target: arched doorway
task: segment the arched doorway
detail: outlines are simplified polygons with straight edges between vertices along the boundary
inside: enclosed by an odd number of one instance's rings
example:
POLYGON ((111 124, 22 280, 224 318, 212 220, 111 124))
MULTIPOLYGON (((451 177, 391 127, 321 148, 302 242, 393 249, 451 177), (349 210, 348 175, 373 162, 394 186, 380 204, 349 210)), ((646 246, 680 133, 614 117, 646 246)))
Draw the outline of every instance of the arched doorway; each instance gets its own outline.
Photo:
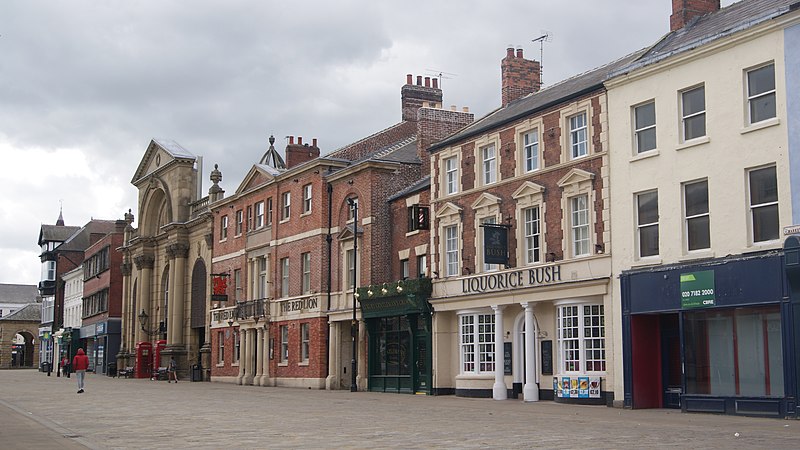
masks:
POLYGON ((18 331, 15 335, 14 342, 12 346, 12 350, 11 367, 24 368, 30 368, 34 367, 34 357, 36 353, 34 343, 34 336, 30 333, 26 331, 18 331))
POLYGON ((209 279, 204 261, 198 257, 195 263, 192 271, 191 288, 191 310, 190 323, 193 333, 194 341, 193 346, 197 352, 197 362, 201 364, 201 357, 200 350, 205 343, 206 310, 207 286, 209 279))

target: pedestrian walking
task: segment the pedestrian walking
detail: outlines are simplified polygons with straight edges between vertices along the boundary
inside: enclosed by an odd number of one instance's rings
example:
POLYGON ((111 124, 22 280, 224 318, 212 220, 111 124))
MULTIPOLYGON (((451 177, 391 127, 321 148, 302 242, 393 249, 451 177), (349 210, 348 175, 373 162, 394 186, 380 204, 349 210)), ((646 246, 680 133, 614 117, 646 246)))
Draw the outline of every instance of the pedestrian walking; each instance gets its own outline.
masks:
POLYGON ((74 370, 75 370, 78 387, 77 393, 79 394, 84 392, 84 381, 85 373, 88 368, 89 364, 89 360, 83 349, 79 348, 77 351, 77 353, 73 359, 72 365, 74 370))
POLYGON ((177 363, 174 357, 175 356, 171 356, 169 363, 168 370, 168 383, 169 383, 173 380, 173 378, 176 383, 178 382, 177 377, 177 363))

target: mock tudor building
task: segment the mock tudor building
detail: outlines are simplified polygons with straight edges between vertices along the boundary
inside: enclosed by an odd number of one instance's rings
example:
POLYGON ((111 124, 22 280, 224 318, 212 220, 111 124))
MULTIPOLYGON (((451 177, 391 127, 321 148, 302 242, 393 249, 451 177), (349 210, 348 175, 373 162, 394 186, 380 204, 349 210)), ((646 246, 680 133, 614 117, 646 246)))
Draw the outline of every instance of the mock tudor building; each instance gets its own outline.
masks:
MULTIPOLYGON (((213 263, 216 290, 213 297, 227 302, 215 302, 211 313, 212 379, 242 384, 291 386, 334 389, 369 389, 371 368, 382 366, 367 361, 367 323, 361 320, 363 303, 357 303, 354 287, 396 281, 400 275, 391 271, 397 254, 387 250, 395 231, 389 200, 393 195, 414 185, 428 173, 426 147, 474 120, 470 112, 441 109, 442 92, 436 79, 409 76, 401 90, 403 121, 321 157, 315 140, 310 144, 289 138, 285 162, 274 148, 274 139, 264 157, 251 169, 234 195, 211 204, 215 225, 213 263), (353 360, 357 361, 357 378, 353 380, 353 360)), ((415 262, 427 250, 422 241, 414 250, 415 262)), ((394 312, 373 310, 373 319, 394 312)))
POLYGON ((614 363, 614 391, 624 393, 624 406, 636 408, 680 408, 684 410, 783 417, 800 415, 797 403, 800 348, 796 330, 800 320, 798 237, 800 213, 800 161, 798 75, 800 71, 800 3, 789 0, 745 0, 721 9, 719 1, 673 1, 670 33, 613 74, 607 82, 611 151, 612 245, 615 280, 613 317, 623 319, 607 336, 613 336, 614 363))
POLYGON ((469 397, 516 398, 521 394, 526 402, 552 398, 557 401, 610 404, 622 396, 613 390, 618 377, 607 337, 618 321, 612 316, 609 197, 609 113, 603 81, 609 72, 630 62, 635 54, 540 90, 539 62, 525 59, 521 49, 508 48, 502 63, 502 106, 464 129, 431 147, 431 258, 433 282, 433 391, 469 397))
MULTIPOLYGON (((134 215, 130 212, 125 215, 126 226, 122 254, 122 337, 117 360, 119 369, 133 368, 136 377, 149 378, 161 367, 166 367, 170 357, 175 357, 180 374, 186 374, 195 363, 208 367, 207 322, 212 239, 212 226, 208 205, 210 198, 201 196, 202 160, 172 140, 152 139, 131 181, 138 190, 138 228, 132 226, 134 215)), ((222 195, 216 181, 210 189, 210 196, 222 195)))

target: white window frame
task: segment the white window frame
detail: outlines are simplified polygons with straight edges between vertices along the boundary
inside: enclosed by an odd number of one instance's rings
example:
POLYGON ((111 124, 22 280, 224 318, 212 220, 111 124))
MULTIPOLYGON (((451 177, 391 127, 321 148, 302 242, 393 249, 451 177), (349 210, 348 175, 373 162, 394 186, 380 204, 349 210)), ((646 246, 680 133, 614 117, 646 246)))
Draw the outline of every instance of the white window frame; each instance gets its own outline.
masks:
POLYGON ((635 154, 638 154, 655 150, 657 149, 657 118, 655 106, 655 100, 651 100, 632 107, 632 120, 634 132, 634 144, 635 154), (643 111, 643 108, 647 107, 652 105, 653 111, 653 123, 640 125, 639 116, 639 111, 643 111), (652 129, 653 136, 653 147, 651 148, 642 149, 640 144, 641 144, 640 136, 651 131, 652 129))
POLYGON ((493 143, 480 148, 481 162, 482 160, 481 169, 482 175, 481 179, 483 185, 493 184, 497 182, 497 153, 495 144, 493 143))
POLYGON ((346 249, 344 253, 345 257, 345 275, 346 283, 345 290, 352 291, 357 284, 357 280, 356 267, 354 266, 355 258, 356 258, 354 249, 351 247, 346 249))
POLYGON ((301 363, 308 363, 310 354, 310 322, 304 322, 300 324, 300 357, 301 363))
POLYGON ((217 361, 217 365, 224 365, 225 335, 225 331, 219 331, 218 336, 218 346, 217 350, 218 354, 217 361))
POLYGON ((271 226, 273 221, 273 199, 274 198, 270 197, 266 200, 266 224, 267 226, 271 226))
POLYGON ((280 259, 281 274, 281 298, 285 298, 289 296, 289 277, 290 273, 289 264, 289 257, 285 257, 280 259))
POLYGON ((604 305, 600 303, 588 303, 571 302, 556 305, 556 332, 558 351, 558 368, 560 374, 573 374, 577 375, 590 374, 605 374, 608 367, 607 343, 605 333, 605 322, 604 305), (595 367, 589 371, 588 366, 590 362, 594 365, 602 366, 598 371, 595 367), (587 336, 587 318, 589 323, 588 328, 589 336, 587 336), (598 318, 595 325, 593 318, 598 318))
POLYGON ((458 315, 459 338, 460 374, 493 374, 495 370, 495 315, 491 313, 470 313, 458 315))
POLYGON ((220 219, 220 241, 224 241, 227 239, 228 231, 228 217, 227 215, 223 215, 220 219))
POLYGON ((647 258, 658 257, 660 253, 659 219, 658 204, 658 190, 650 190, 635 194, 634 200, 636 232, 636 250, 638 258, 647 258), (654 222, 643 222, 641 212, 641 199, 645 196, 655 194, 656 204, 656 216, 654 222), (642 255, 642 245, 643 241, 642 236, 643 232, 654 227, 658 238, 656 242, 656 253, 649 255, 642 255))
POLYGON ((311 252, 306 252, 301 254, 302 286, 302 292, 305 294, 311 291, 311 252))
POLYGON ((568 117, 569 133, 569 144, 570 159, 572 160, 581 158, 587 156, 589 153, 589 140, 588 115, 587 111, 582 111, 568 117), (582 124, 575 121, 579 118, 583 118, 583 123, 582 124))
POLYGON ((311 212, 312 206, 312 184, 307 184, 303 186, 303 214, 307 214, 311 212))
POLYGON ((424 255, 417 255, 417 274, 419 278, 427 277, 428 273, 427 266, 427 255, 423 254, 424 255))
POLYGON ((775 207, 776 224, 780 224, 780 211, 777 184, 777 172, 776 165, 747 169, 747 186, 748 208, 750 231, 750 242, 753 244, 761 244, 773 242, 780 239, 780 226, 773 230, 775 237, 766 239, 756 240, 756 210, 775 207), (755 172, 772 169, 775 176, 775 200, 756 204, 753 203, 753 189, 752 176, 755 172))
POLYGON ((681 127, 681 135, 684 142, 689 141, 707 136, 708 131, 706 117, 707 105, 705 99, 705 88, 704 84, 702 84, 685 89, 680 92, 681 127), (703 89, 703 109, 692 113, 686 113, 686 95, 699 89, 703 89), (687 120, 694 119, 702 116, 703 120, 703 125, 704 131, 702 135, 690 137, 686 137, 687 120))
POLYGON ((577 195, 568 199, 569 205, 569 216, 571 252, 572 257, 581 257, 591 255, 591 206, 588 192, 583 194, 577 195), (578 209, 581 198, 585 201, 585 209, 578 209), (585 215, 585 221, 580 218, 583 211, 585 215))
POLYGON ((290 219, 291 209, 291 193, 292 192, 288 191, 281 194, 281 222, 286 221, 290 219))
POLYGON ((541 262, 542 246, 542 237, 541 233, 542 217, 540 205, 533 205, 522 210, 523 224, 523 244, 524 260, 526 265, 536 264, 541 262), (535 218, 531 215, 535 211, 535 218))
POLYGON ((288 364, 289 342, 289 330, 288 325, 282 325, 279 327, 280 337, 280 356, 279 356, 281 364, 288 364))
POLYGON ((256 202, 255 209, 255 229, 261 229, 264 225, 264 201, 256 202))
POLYGON ((258 277, 258 281, 257 292, 258 298, 262 299, 267 298, 267 286, 268 282, 267 273, 267 258, 262 256, 257 259, 258 277))
POLYGON ((444 241, 444 249, 445 259, 444 264, 445 272, 445 276, 458 276, 460 273, 460 264, 459 255, 460 251, 459 246, 459 240, 458 225, 450 225, 444 227, 443 231, 444 241))
POLYGON ((523 161, 523 169, 524 173, 530 173, 539 170, 541 167, 539 128, 537 127, 521 133, 523 161))
POLYGON ((745 81, 746 89, 745 94, 747 98, 747 110, 748 124, 751 125, 760 123, 777 117, 777 101, 776 90, 775 67, 774 61, 759 66, 745 70, 745 81), (750 93, 750 74, 765 69, 771 66, 772 67, 773 75, 773 85, 772 89, 754 94, 750 93), (756 121, 753 120, 753 102, 766 98, 767 97, 772 97, 772 107, 775 113, 770 117, 766 117, 760 120, 756 121))
POLYGON ((459 192, 458 174, 459 170, 458 158, 455 156, 444 159, 445 173, 445 178, 444 182, 446 195, 451 195, 459 192))
POLYGON ((233 339, 234 345, 232 361, 232 365, 238 365, 240 361, 241 339, 241 334, 239 329, 233 329, 233 339))
POLYGON ((242 234, 243 228, 243 209, 242 211, 241 209, 236 211, 236 213, 235 236, 239 236, 242 234))
POLYGON ((708 179, 702 179, 689 182, 683 183, 682 188, 683 215, 684 239, 684 247, 687 252, 707 251, 711 249, 710 204, 710 195, 708 195, 708 179), (706 211, 697 214, 689 215, 688 211, 686 187, 692 185, 698 184, 700 183, 706 183, 706 193, 707 191, 706 202, 708 203, 708 207, 706 211), (693 220, 701 219, 704 217, 708 217, 708 246, 691 249, 689 247, 690 242, 689 235, 689 223, 693 220))

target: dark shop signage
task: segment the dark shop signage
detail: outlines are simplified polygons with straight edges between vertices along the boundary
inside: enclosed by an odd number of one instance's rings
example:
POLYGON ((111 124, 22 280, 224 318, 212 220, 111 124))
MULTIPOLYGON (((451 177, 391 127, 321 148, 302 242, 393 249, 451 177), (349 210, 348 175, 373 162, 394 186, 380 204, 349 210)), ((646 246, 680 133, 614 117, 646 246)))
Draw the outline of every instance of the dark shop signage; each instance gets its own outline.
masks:
POLYGON ((713 270, 707 270, 696 272, 684 273, 680 275, 680 282, 681 302, 682 308, 688 309, 693 308, 697 308, 710 307, 715 305, 715 279, 713 270))
POLYGON ((484 262, 487 264, 497 264, 508 265, 508 240, 507 235, 508 231, 508 227, 500 225, 488 224, 481 225, 484 229, 484 262))
POLYGON ((543 285, 555 283, 562 281, 560 269, 560 265, 534 268, 513 272, 497 273, 476 277, 462 279, 462 293, 467 294, 491 291, 498 291, 543 285))

